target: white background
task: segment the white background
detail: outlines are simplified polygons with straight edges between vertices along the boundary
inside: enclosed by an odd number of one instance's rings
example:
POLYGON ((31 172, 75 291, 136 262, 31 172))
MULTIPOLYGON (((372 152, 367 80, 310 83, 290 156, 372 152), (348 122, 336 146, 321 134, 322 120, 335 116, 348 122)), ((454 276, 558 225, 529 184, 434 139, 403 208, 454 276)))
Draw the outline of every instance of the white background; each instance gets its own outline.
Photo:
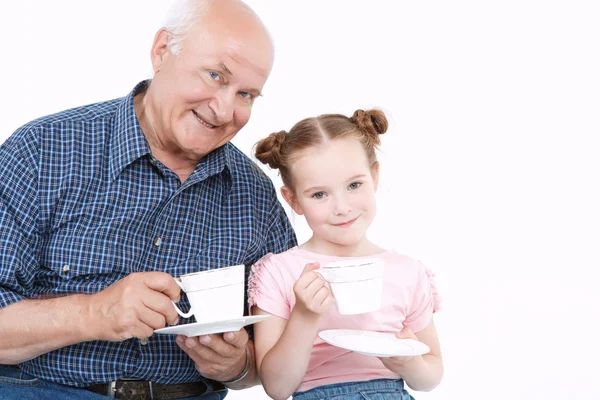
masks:
MULTIPOLYGON (((444 309, 435 317, 443 347, 446 372, 442 384, 431 393, 417 394, 417 399, 600 399, 600 389, 591 382, 599 373, 598 278, 600 226, 600 197, 598 189, 600 117, 600 9, 595 1, 393 1, 303 0, 283 1, 249 0, 271 31, 277 47, 275 68, 249 124, 233 141, 248 154, 253 143, 270 132, 288 128, 303 117, 332 112, 351 113, 357 108, 382 107, 393 121, 382 147, 382 185, 379 195, 379 215, 369 234, 374 241, 422 260, 437 273, 439 290, 444 296, 444 309)), ((0 1, 0 36, 2 43, 0 70, 0 142, 30 119, 71 107, 126 95, 137 82, 150 76, 149 47, 170 2, 157 0, 51 1, 0 1)), ((231 400, 267 398, 260 387, 229 395, 231 400)), ((293 218, 301 241, 309 234, 302 218, 293 218)))

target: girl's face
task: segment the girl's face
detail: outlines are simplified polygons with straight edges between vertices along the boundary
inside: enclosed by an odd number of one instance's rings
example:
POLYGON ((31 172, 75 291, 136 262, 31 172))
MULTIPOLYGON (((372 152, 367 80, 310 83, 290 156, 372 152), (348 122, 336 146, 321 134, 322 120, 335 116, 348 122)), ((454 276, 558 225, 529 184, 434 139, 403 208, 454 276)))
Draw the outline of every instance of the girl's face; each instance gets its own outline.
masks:
POLYGON ((358 140, 350 138, 330 141, 322 145, 308 148, 294 155, 295 159, 289 167, 294 185, 293 191, 286 187, 282 189, 283 196, 297 214, 304 215, 314 234, 310 241, 322 250, 335 254, 343 246, 359 246, 367 240, 365 234, 376 214, 375 192, 377 187, 378 173, 377 163, 373 168, 369 166, 365 152, 358 140))

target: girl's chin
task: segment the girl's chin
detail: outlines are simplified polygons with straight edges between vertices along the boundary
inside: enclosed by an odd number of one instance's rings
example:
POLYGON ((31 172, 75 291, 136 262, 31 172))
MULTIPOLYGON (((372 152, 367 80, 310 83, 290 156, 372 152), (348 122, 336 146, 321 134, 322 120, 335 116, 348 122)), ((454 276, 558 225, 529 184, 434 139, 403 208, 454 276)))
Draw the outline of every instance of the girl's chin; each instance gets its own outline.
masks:
POLYGON ((322 245, 324 247, 333 247, 331 248, 340 247, 356 247, 361 245, 365 240, 364 234, 362 237, 356 238, 358 237, 348 238, 341 238, 337 237, 323 240, 318 241, 318 245, 322 245))

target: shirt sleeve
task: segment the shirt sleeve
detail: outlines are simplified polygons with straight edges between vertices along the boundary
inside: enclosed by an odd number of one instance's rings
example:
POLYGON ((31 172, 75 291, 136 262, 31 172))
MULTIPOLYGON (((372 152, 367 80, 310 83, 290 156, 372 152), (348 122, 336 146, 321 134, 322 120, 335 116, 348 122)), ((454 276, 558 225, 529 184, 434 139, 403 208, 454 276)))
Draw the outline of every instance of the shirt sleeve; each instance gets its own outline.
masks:
POLYGON ((410 311, 404 322, 404 326, 416 333, 424 329, 431 321, 433 313, 437 312, 441 306, 441 300, 434 283, 435 276, 432 271, 419 262, 417 262, 419 268, 417 281, 412 300, 410 311))
POLYGON ((252 266, 251 272, 248 283, 248 302, 250 310, 254 304, 266 312, 280 317, 285 319, 289 319, 291 313, 290 306, 290 302, 286 294, 285 287, 285 279, 283 273, 283 269, 275 263, 273 254, 268 254, 252 266))
POLYGON ((38 252, 40 236, 37 225, 39 210, 39 203, 37 197, 38 180, 37 175, 37 158, 36 141, 34 136, 22 128, 7 140, 0 148, 0 309, 27 297, 26 292, 31 283, 38 268, 38 252))
POLYGON ((274 202, 271 214, 273 218, 271 222, 266 244, 266 250, 264 254, 270 253, 278 254, 284 252, 297 245, 297 238, 284 209, 278 199, 275 191, 273 187, 273 194, 274 202))

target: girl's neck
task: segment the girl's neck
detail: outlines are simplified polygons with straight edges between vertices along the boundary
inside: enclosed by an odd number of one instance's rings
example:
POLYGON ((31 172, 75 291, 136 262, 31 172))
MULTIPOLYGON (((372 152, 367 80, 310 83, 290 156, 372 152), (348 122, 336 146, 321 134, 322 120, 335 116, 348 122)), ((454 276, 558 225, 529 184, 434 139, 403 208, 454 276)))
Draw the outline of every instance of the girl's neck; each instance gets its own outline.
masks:
POLYGON ((366 238, 357 243, 349 245, 344 245, 322 241, 314 236, 306 242, 299 246, 301 249, 319 254, 341 257, 362 257, 376 255, 385 251, 385 250, 366 239, 366 238))

